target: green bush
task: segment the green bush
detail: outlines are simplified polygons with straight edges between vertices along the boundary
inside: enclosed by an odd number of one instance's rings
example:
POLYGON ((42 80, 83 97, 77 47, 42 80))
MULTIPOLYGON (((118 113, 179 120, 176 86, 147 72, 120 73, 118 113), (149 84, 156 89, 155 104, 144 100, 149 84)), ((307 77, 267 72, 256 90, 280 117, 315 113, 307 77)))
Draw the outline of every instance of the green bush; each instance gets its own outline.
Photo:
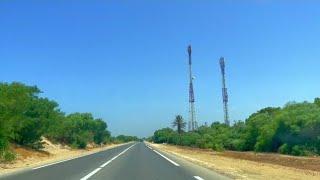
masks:
POLYGON ((0 153, 5 152, 3 151, 7 150, 8 146, 8 141, 6 137, 0 135, 0 153))
POLYGON ((71 145, 73 146, 72 147, 80 149, 85 149, 87 146, 87 142, 84 140, 79 139, 71 145))
POLYGON ((320 155, 320 98, 316 98, 313 103, 305 102, 300 103, 292 102, 287 103, 283 108, 274 108, 272 107, 264 108, 249 116, 244 122, 238 121, 230 127, 217 122, 213 123, 210 127, 204 126, 199 127, 197 131, 181 133, 180 135, 175 131, 169 128, 158 130, 154 133, 153 140, 157 143, 164 143, 177 144, 186 146, 204 148, 211 148, 218 151, 225 150, 268 152, 278 152, 283 154, 287 154, 299 156, 312 155, 320 155))
POLYGON ((214 143, 212 149, 216 151, 222 151, 226 149, 223 147, 223 144, 216 143, 215 145, 214 143))
POLYGON ((164 128, 159 130, 158 130, 154 132, 153 141, 156 143, 169 143, 169 141, 171 138, 172 140, 175 133, 171 128, 164 128))
POLYGON ((284 144, 280 146, 278 150, 279 153, 284 154, 290 154, 291 150, 291 149, 288 144, 284 144))
POLYGON ((91 113, 73 113, 66 116, 63 112, 60 111, 58 103, 40 96, 41 91, 35 86, 28 86, 21 83, 14 82, 12 83, 0 83, 0 148, 1 158, 11 159, 12 155, 8 149, 9 142, 37 149, 43 148, 41 141, 41 137, 46 137, 54 142, 56 142, 70 145, 75 148, 85 148, 88 143, 92 143, 101 144, 110 141, 111 134, 107 129, 107 124, 101 119, 94 119, 91 113))
POLYGON ((306 154, 306 153, 303 147, 298 145, 296 145, 292 147, 292 149, 291 154, 297 156, 302 156, 306 154))
POLYGON ((10 162, 16 159, 16 154, 10 151, 4 151, 2 154, 2 158, 4 162, 10 162))
POLYGON ((116 141, 122 143, 124 143, 132 141, 140 141, 140 139, 138 137, 134 136, 120 135, 119 135, 113 139, 116 141))

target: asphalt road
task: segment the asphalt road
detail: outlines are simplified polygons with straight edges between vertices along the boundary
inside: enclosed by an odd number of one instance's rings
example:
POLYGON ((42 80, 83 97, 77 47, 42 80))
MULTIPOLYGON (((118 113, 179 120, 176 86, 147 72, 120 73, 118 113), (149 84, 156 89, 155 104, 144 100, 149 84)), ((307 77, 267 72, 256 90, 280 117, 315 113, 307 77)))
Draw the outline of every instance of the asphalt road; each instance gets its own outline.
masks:
POLYGON ((132 143, 86 156, 54 164, 45 165, 6 176, 0 178, 0 179, 13 180, 84 180, 88 179, 97 180, 197 180, 203 180, 228 179, 228 178, 202 167, 152 148, 143 143, 132 143))

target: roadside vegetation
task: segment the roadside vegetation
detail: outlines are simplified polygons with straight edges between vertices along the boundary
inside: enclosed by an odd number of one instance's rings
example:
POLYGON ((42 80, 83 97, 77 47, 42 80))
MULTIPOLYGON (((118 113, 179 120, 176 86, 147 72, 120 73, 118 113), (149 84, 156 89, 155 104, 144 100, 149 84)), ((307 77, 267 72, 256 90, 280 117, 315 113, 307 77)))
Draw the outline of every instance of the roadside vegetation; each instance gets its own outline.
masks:
POLYGON ((59 109, 58 103, 47 98, 40 96, 41 92, 36 86, 28 86, 21 83, 14 82, 12 83, 0 83, 0 161, 11 161, 15 159, 15 154, 10 148, 10 143, 32 148, 35 149, 42 149, 41 137, 45 137, 51 141, 54 142, 68 145, 74 148, 86 148, 88 143, 93 143, 98 145, 110 143, 121 143, 136 140, 136 137, 126 136, 111 137, 109 130, 108 132, 106 122, 101 119, 95 119, 91 113, 78 113, 66 114, 59 109))
POLYGON ((119 135, 115 137, 110 138, 112 139, 110 140, 114 143, 124 143, 134 141, 141 141, 141 139, 139 139, 139 138, 135 136, 119 135))
POLYGON ((283 108, 277 107, 269 107, 262 109, 251 115, 244 121, 237 121, 231 127, 217 122, 212 123, 211 126, 202 126, 197 130, 193 132, 184 132, 185 123, 180 115, 176 116, 173 122, 173 127, 177 127, 177 131, 170 128, 165 128, 155 131, 153 137, 148 139, 156 143, 165 143, 177 145, 195 147, 220 151, 226 150, 241 151, 272 152, 299 156, 314 155, 320 155, 320 99, 316 98, 313 103, 307 102, 300 103, 292 102, 287 103, 283 108))

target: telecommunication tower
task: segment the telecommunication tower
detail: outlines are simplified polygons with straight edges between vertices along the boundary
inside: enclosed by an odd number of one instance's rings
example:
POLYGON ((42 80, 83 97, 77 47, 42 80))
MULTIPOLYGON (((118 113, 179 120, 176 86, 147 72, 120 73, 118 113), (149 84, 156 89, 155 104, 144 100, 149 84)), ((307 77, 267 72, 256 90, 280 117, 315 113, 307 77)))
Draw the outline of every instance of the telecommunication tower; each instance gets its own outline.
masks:
POLYGON ((192 74, 192 65, 191 54, 192 52, 191 45, 189 45, 187 51, 188 51, 189 63, 189 116, 188 129, 189 131, 193 131, 197 129, 198 127, 198 126, 195 115, 195 104, 194 106, 195 99, 194 95, 193 82, 194 78, 192 74))
POLYGON ((223 102, 224 116, 224 120, 225 124, 229 126, 230 124, 229 120, 228 107, 228 96, 225 80, 225 62, 223 57, 221 57, 220 60, 220 64, 222 76, 222 92, 223 102))

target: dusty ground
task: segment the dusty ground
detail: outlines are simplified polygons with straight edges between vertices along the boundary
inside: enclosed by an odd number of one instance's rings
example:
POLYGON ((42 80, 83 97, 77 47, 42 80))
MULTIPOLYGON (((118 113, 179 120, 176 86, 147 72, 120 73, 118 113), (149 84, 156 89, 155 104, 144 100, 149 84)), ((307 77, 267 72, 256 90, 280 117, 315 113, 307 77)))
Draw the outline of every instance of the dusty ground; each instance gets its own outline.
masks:
POLYGON ((264 179, 283 180, 287 179, 298 180, 320 180, 320 157, 296 157, 273 154, 256 153, 248 152, 250 153, 242 152, 215 152, 210 150, 206 150, 161 144, 150 144, 150 145, 163 151, 172 154, 221 173, 226 175, 235 179, 264 179))
POLYGON ((120 145, 122 144, 112 144, 101 147, 93 147, 91 146, 85 150, 74 150, 69 147, 58 144, 52 144, 49 140, 44 139, 44 149, 40 151, 36 151, 31 149, 26 148, 17 146, 11 146, 17 154, 17 158, 14 162, 8 163, 0 163, 0 174, 4 174, 9 173, 27 168, 34 167, 59 161, 67 159, 70 159, 90 154, 107 149, 109 149, 120 145))
POLYGON ((251 160, 249 161, 261 162, 280 165, 283 166, 291 167, 299 169, 316 171, 320 172, 320 157, 299 157, 269 153, 261 153, 247 152, 243 152, 225 151, 227 152, 219 153, 220 157, 221 156, 233 158, 238 159, 251 160))

